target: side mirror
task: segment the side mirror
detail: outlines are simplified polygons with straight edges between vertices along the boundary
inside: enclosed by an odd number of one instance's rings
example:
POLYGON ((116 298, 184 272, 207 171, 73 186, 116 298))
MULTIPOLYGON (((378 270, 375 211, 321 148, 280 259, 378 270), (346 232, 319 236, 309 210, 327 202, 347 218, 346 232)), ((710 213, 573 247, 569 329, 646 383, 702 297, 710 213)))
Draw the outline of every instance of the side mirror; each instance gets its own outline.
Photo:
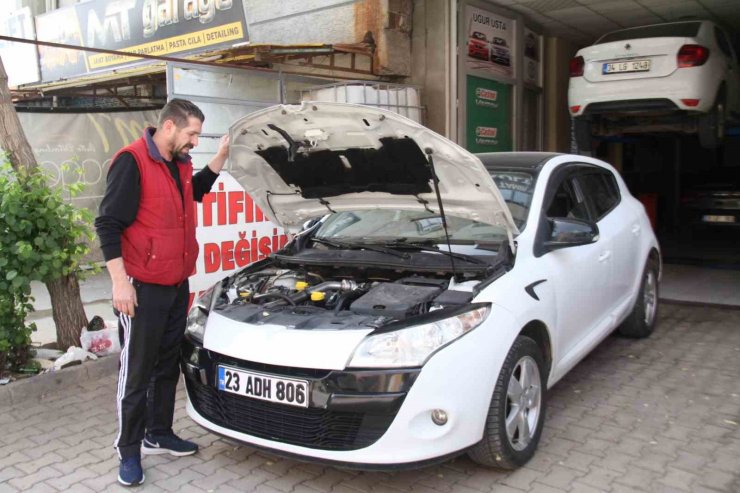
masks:
POLYGON ((549 237, 544 244, 546 251, 551 251, 559 249, 590 244, 599 240, 599 233, 598 226, 594 223, 577 219, 561 218, 547 218, 550 233, 549 237))

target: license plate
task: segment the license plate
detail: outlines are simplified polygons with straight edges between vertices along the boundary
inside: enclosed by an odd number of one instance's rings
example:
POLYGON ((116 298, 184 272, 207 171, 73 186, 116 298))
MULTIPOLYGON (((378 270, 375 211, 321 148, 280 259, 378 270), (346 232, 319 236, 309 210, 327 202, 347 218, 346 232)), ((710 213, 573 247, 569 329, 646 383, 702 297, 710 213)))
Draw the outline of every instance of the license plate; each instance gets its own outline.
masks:
POLYGON ((602 70, 603 74, 621 73, 630 72, 638 72, 649 71, 651 66, 651 60, 631 60, 631 61, 608 63, 604 63, 602 70))
POLYGON ((219 390, 232 393, 251 398, 272 402, 301 407, 308 407, 308 392, 309 386, 308 381, 295 379, 288 379, 260 373, 245 371, 223 366, 218 366, 218 380, 217 385, 219 390))
POLYGON ((701 218, 703 222, 716 223, 735 223, 735 216, 727 215, 705 215, 701 218))

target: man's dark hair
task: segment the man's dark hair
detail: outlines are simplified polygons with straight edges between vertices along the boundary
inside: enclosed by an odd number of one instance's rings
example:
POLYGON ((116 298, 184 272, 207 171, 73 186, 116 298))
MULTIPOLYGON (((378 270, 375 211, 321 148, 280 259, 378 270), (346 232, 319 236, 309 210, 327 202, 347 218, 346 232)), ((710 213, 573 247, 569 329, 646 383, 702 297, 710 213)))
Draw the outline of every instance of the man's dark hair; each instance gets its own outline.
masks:
POLYGON ((171 100, 164 106, 160 112, 158 120, 158 127, 161 128, 166 120, 172 120, 178 128, 186 127, 188 122, 188 117, 193 117, 197 118, 202 122, 204 121, 205 117, 202 111, 193 103, 187 100, 175 98, 171 100))

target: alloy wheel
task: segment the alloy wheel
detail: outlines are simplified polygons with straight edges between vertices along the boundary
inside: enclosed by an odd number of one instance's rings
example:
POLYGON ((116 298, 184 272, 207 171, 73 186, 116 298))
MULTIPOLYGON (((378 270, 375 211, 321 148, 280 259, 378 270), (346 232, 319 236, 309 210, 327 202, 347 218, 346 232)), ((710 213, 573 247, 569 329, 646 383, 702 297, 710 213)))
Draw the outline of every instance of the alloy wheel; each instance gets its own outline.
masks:
POLYGON ((521 451, 527 447, 536 433, 542 402, 542 389, 540 372, 537 364, 531 356, 524 356, 516 364, 510 378, 507 392, 506 415, 505 425, 508 441, 514 450, 521 451))
POLYGON ((644 319, 646 326, 650 327, 654 320, 657 309, 657 281, 655 273, 653 270, 647 270, 643 294, 644 315, 644 319))

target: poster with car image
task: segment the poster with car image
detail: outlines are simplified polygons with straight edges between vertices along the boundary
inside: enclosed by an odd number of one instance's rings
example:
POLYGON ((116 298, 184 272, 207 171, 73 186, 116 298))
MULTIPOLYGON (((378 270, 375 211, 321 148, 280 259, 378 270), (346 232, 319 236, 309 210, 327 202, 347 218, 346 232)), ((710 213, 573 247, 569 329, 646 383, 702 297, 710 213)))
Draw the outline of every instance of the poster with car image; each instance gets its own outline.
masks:
POLYGON ((467 30, 466 51, 466 66, 468 70, 483 71, 508 77, 513 77, 515 72, 513 51, 514 29, 514 20, 493 13, 485 10, 467 5, 465 13, 467 30))

